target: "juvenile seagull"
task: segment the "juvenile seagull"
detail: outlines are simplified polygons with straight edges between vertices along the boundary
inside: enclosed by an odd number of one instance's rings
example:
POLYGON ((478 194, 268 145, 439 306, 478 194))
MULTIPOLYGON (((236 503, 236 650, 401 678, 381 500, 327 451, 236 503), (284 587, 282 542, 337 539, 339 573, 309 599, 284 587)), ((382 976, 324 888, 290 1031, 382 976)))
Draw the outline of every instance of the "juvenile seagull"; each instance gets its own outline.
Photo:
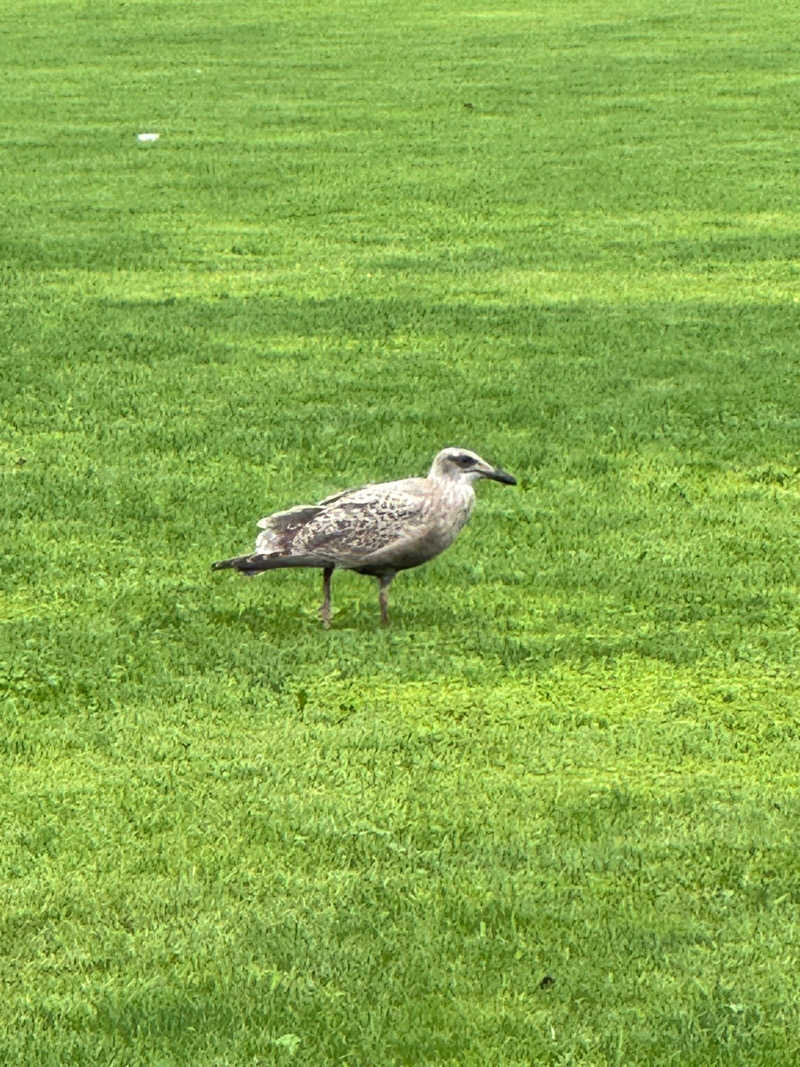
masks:
POLYGON ((378 578, 381 622, 388 625, 388 588, 398 571, 418 566, 437 556, 452 543, 470 516, 476 498, 471 484, 481 477, 515 486, 516 478, 499 468, 494 467, 469 450, 451 447, 438 452, 426 478, 417 477, 363 486, 330 496, 315 505, 300 505, 261 519, 254 553, 212 563, 212 570, 231 568, 251 577, 267 570, 290 567, 320 567, 323 572, 323 601, 318 614, 327 629, 331 619, 330 579, 335 568, 351 570, 378 578))

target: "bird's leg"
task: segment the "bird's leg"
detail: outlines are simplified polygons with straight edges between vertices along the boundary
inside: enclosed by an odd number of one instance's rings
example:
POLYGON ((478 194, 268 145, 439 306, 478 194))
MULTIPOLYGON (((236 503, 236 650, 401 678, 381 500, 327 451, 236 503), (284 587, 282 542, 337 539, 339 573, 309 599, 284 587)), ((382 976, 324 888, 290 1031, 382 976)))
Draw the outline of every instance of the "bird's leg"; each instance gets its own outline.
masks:
POLYGON ((323 570, 323 602, 319 610, 319 614, 325 629, 330 628, 331 614, 331 599, 330 584, 334 567, 325 567, 323 570))
POLYGON ((394 577, 394 574, 384 574, 379 577, 379 599, 381 614, 381 621, 382 625, 389 625, 388 606, 388 593, 389 587, 394 577))

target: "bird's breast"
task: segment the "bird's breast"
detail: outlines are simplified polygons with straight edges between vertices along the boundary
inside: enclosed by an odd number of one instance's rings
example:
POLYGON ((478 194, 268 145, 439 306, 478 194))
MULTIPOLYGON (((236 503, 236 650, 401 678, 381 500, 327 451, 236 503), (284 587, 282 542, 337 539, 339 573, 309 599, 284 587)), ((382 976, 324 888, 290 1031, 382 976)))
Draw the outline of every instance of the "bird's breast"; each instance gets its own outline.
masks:
POLYGON ((457 482, 453 484, 447 484, 442 488, 437 508, 445 522, 453 526, 457 533, 470 517, 475 501, 475 495, 471 486, 465 482, 457 482))
POLYGON ((469 519, 474 503, 474 493, 469 485, 457 485, 452 487, 446 486, 430 503, 427 526, 430 532, 429 536, 431 547, 435 546, 437 553, 449 546, 469 519))

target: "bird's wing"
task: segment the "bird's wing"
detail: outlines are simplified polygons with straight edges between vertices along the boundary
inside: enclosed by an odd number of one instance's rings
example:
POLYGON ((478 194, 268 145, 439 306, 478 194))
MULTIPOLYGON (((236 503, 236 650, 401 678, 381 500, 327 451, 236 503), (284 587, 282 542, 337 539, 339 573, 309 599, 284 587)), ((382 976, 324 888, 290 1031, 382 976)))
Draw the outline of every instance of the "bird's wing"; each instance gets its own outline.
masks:
POLYGON ((407 479, 402 481, 371 485, 337 494, 321 502, 319 512, 309 519, 294 541, 294 549, 327 558, 341 566, 353 566, 391 546, 400 539, 416 536, 425 526, 429 508, 429 493, 424 479, 407 479))
POLYGON ((301 529, 322 510, 319 505, 299 505, 285 511, 272 514, 259 520, 257 524, 261 532, 256 539, 255 548, 256 553, 272 553, 279 552, 285 554, 291 553, 294 540, 301 529))

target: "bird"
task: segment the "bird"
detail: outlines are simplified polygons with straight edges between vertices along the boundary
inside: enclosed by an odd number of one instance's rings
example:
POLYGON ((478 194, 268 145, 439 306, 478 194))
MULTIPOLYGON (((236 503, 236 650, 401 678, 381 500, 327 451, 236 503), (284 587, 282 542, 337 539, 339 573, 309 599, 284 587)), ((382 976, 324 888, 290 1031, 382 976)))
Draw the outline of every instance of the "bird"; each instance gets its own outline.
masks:
POLYGON ((233 569, 249 577, 274 569, 294 567, 321 568, 323 581, 323 600, 318 614, 326 630, 331 624, 331 577, 335 569, 351 570, 378 579, 381 623, 388 626, 388 588, 398 572, 427 563, 451 545, 469 518, 475 502, 474 482, 485 479, 516 486, 515 477, 466 448, 446 447, 437 453, 426 477, 411 477, 389 482, 368 484, 331 495, 314 505, 301 504, 260 519, 254 553, 213 562, 212 570, 233 569))

